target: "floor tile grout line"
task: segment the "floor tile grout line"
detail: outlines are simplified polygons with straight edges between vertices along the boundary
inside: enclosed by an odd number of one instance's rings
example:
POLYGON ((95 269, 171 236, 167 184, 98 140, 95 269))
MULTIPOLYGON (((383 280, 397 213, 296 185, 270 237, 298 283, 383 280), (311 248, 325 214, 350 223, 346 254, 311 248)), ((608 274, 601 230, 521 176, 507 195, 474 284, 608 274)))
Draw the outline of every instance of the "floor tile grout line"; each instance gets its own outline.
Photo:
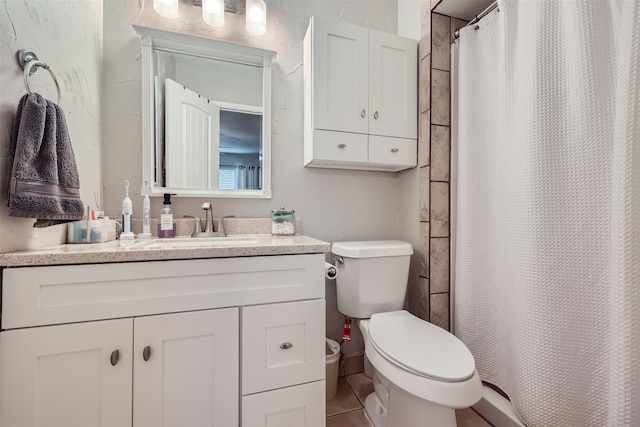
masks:
POLYGON ((346 410, 346 411, 334 414, 331 415, 326 417, 327 419, 332 418, 343 415, 363 410, 363 408, 356 408, 354 409, 346 410))

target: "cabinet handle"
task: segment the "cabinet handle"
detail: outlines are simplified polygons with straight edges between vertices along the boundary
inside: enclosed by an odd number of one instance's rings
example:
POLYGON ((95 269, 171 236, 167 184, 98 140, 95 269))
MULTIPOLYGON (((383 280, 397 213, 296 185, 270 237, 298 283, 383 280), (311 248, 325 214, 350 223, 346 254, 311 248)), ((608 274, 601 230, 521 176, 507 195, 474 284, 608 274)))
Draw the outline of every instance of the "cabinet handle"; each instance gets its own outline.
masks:
POLYGON ((378 115, 378 111, 375 111, 374 115, 374 119, 378 119, 379 113, 378 115))
POLYGON ((397 148, 392 148, 390 151, 393 153, 396 153, 400 150, 397 148))
POLYGON ((150 358, 151 354, 151 350, 150 346, 146 346, 143 350, 143 357, 144 361, 148 361, 150 358))
POLYGON ((340 144, 338 144, 338 148, 342 149, 346 148, 346 144, 342 143, 340 144))
POLYGON ((110 357, 110 362, 112 366, 118 365, 117 364, 119 360, 119 350, 113 350, 110 357))
POLYGON ((361 112, 361 117, 364 118, 366 113, 365 109, 362 109, 361 112))
POLYGON ((293 347, 293 344, 289 342, 285 342, 285 343, 280 344, 280 348, 284 350, 287 350, 293 347))

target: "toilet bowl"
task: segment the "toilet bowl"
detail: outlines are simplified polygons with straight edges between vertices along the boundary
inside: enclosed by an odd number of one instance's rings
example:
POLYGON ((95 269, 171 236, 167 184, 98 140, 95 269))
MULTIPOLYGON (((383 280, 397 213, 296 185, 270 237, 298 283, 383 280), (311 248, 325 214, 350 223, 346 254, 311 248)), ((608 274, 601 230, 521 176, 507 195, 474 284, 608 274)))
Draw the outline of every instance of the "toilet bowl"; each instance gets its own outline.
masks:
POLYGON ((345 315, 358 319, 365 343, 365 354, 373 367, 374 392, 365 400, 365 412, 375 427, 456 426, 455 409, 470 407, 482 397, 482 386, 472 354, 460 340, 448 332, 407 312, 402 310, 407 284, 410 256, 414 251, 409 243, 397 241, 371 241, 367 242, 335 242, 331 249, 336 258, 339 271, 336 281, 338 310, 345 315))
POLYGON ((373 314, 371 320, 360 320, 359 325, 365 341, 365 352, 374 369, 374 393, 367 397, 365 404, 366 413, 376 427, 423 426, 456 426, 455 409, 470 407, 481 399, 482 385, 472 355, 463 343, 450 333, 405 311, 373 314))

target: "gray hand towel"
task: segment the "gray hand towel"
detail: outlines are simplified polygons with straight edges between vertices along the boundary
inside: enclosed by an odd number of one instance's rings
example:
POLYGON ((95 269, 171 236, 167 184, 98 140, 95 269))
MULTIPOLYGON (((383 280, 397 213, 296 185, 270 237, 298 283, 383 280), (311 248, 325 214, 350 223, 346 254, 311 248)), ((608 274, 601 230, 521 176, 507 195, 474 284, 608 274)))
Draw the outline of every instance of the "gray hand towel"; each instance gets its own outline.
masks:
POLYGON ((63 111, 58 105, 45 99, 39 94, 31 93, 23 96, 19 102, 12 134, 12 143, 15 149, 9 195, 10 216, 38 218, 33 227, 44 227, 82 219, 84 211, 84 206, 79 193, 79 177, 63 111))

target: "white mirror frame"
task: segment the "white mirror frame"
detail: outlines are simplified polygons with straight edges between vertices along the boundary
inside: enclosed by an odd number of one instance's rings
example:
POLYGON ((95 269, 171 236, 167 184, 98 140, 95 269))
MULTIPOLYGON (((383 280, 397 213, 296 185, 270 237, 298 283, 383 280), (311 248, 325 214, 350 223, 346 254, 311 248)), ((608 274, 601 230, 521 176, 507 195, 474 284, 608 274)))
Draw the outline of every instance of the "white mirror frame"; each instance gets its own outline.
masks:
POLYGON ((271 64, 276 55, 275 51, 268 50, 228 42, 133 25, 141 40, 142 54, 142 182, 154 183, 155 148, 155 88, 154 78, 156 74, 154 62, 154 49, 206 58, 262 67, 263 71, 263 114, 262 118, 263 140, 262 162, 263 174, 262 190, 204 190, 150 186, 150 195, 160 195, 170 193, 182 196, 228 198, 271 198, 271 64))

